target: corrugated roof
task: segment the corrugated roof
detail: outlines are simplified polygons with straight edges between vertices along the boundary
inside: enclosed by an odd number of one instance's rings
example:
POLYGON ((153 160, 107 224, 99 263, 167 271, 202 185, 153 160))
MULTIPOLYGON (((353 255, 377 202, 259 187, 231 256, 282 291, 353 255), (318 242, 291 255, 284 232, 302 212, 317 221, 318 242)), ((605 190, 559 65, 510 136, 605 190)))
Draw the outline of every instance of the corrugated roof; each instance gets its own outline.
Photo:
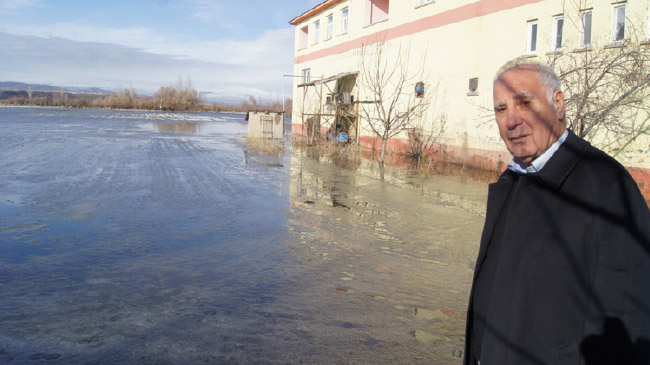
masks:
POLYGON ((300 84, 299 83, 298 87, 313 86, 319 85, 325 83, 333 81, 338 80, 347 76, 353 75, 357 75, 359 71, 353 71, 351 72, 347 72, 336 74, 336 75, 306 83, 300 84))
POLYGON ((278 111, 260 110, 250 110, 246 112, 245 121, 248 121, 249 119, 249 114, 252 113, 261 113, 268 114, 270 115, 271 113, 278 114, 284 114, 284 111, 278 111))
POLYGON ((289 24, 296 25, 306 19, 320 12, 325 10, 334 5, 342 1, 343 0, 326 0, 307 11, 301 15, 296 17, 289 22, 289 24))

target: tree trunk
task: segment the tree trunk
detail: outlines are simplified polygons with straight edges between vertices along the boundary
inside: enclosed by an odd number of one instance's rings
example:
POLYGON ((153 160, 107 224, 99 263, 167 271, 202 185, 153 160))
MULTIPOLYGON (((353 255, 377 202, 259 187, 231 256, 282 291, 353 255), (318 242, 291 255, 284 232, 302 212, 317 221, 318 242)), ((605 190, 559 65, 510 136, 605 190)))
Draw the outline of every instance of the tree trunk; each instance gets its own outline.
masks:
POLYGON ((388 136, 384 135, 382 138, 382 142, 380 152, 380 157, 379 161, 380 165, 383 165, 384 163, 385 152, 388 138, 388 136))

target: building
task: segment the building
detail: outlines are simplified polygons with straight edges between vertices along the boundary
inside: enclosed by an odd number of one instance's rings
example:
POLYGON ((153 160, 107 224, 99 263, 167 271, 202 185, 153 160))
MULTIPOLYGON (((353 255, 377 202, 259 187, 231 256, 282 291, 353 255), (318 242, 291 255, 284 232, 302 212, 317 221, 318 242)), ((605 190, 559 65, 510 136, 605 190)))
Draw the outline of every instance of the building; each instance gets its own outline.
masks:
POLYGON ((248 132, 247 136, 253 138, 283 138, 284 128, 284 112, 268 111, 262 111, 254 110, 247 112, 245 119, 248 123, 248 132))
MULTIPOLYGON (((291 20, 295 28, 295 50, 294 73, 302 76, 294 81, 293 89, 292 132, 311 135, 339 124, 344 125, 352 139, 365 146, 378 146, 379 137, 371 129, 373 114, 367 111, 377 100, 370 78, 388 71, 403 75, 403 88, 396 88, 393 81, 389 94, 403 94, 398 98, 387 97, 381 102, 396 115, 410 109, 422 95, 428 96, 427 109, 388 140, 387 149, 408 153, 413 127, 438 136, 448 162, 469 164, 479 168, 500 169, 510 158, 498 135, 492 112, 492 82, 496 70, 507 61, 517 57, 526 57, 546 63, 568 64, 566 59, 591 57, 602 52, 616 52, 632 48, 647 52, 650 35, 650 0, 607 1, 596 0, 327 0, 291 20)), ((636 175, 650 177, 650 139, 646 129, 650 124, 647 111, 640 111, 629 118, 621 128, 638 131, 640 136, 631 143, 613 140, 606 130, 589 136, 593 143, 613 154, 636 175)))

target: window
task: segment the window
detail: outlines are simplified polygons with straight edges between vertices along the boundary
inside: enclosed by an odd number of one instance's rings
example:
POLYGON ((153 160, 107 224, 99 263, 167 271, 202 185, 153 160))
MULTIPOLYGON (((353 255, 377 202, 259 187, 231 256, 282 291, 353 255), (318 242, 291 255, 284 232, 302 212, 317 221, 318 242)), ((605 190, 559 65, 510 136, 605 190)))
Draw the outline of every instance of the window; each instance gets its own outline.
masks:
POLYGON ((471 95, 477 95, 478 93, 478 87, 479 79, 476 77, 469 79, 469 83, 468 94, 471 95))
POLYGON ((389 0, 366 0, 365 19, 365 24, 368 25, 383 21, 388 18, 389 10, 389 0))
POLYGON ((303 83, 309 83, 310 81, 310 70, 309 68, 307 69, 303 69, 302 72, 302 79, 303 83))
POLYGON ((273 138, 273 117, 271 116, 260 116, 260 123, 262 128, 262 134, 263 138, 273 138))
POLYGON ((619 43, 624 42, 625 38, 626 11, 626 3, 619 4, 613 4, 612 21, 612 39, 611 39, 613 43, 619 43))
POLYGON ((580 48, 591 48, 592 24, 592 10, 585 10, 581 12, 580 37, 580 48))
POLYGON ((326 39, 328 39, 332 38, 333 32, 333 16, 331 13, 327 18, 327 22, 326 39))
POLYGON ((564 20, 562 15, 553 18, 553 30, 552 47, 553 51, 558 52, 562 50, 563 40, 563 26, 564 20))
POLYGON ((316 21, 314 24, 314 43, 318 43, 319 41, 320 22, 321 21, 316 21))
POLYGON ((421 5, 425 5, 431 3, 435 2, 433 1, 435 0, 419 0, 419 4, 421 5))
POLYGON ((533 20, 528 22, 527 48, 527 54, 535 54, 537 49, 537 38, 538 26, 538 22, 537 20, 533 20))
POLYGON ((415 91, 416 97, 423 97, 424 95, 424 84, 422 81, 415 83, 415 91))
POLYGON ((348 8, 345 8, 341 10, 341 34, 344 34, 348 32, 348 8))
POLYGON ((298 37, 298 49, 302 49, 307 47, 308 43, 308 26, 304 26, 299 30, 298 37))

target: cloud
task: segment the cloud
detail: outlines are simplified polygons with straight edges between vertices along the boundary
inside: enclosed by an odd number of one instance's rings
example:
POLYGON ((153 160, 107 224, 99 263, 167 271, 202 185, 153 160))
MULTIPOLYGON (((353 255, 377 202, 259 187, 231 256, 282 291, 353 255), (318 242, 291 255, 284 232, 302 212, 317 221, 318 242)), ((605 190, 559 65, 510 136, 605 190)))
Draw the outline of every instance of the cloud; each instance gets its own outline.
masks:
POLYGON ((8 23, 4 25, 5 32, 17 35, 51 38, 49 37, 61 38, 83 42, 93 42, 119 44, 126 46, 142 48, 147 45, 160 44, 170 41, 169 37, 162 35, 153 29, 142 27, 115 28, 111 27, 99 27, 86 24, 79 22, 63 22, 44 25, 31 25, 27 28, 21 24, 8 23))
POLYGON ((249 4, 242 6, 240 2, 225 1, 219 0, 187 0, 178 5, 187 9, 192 20, 197 20, 202 23, 208 23, 217 28, 230 32, 245 33, 247 29, 242 23, 242 21, 246 22, 246 19, 250 19, 256 15, 250 12, 250 6, 256 6, 253 4, 249 4))
POLYGON ((290 71, 293 59, 293 29, 283 29, 267 30, 258 38, 248 41, 236 41, 232 40, 208 41, 191 43, 167 44, 164 49, 175 54, 181 55, 209 62, 217 62, 247 66, 262 70, 271 68, 290 71))
POLYGON ((142 27, 115 28, 107 27, 98 27, 76 22, 55 23, 47 26, 35 26, 25 27, 14 24, 5 24, 5 32, 23 36, 29 36, 51 38, 60 38, 83 42, 106 43, 141 49, 151 53, 171 55, 210 62, 234 63, 247 65, 282 64, 290 66, 293 58, 293 29, 289 28, 267 30, 255 39, 249 40, 221 40, 209 41, 188 39, 188 37, 180 35, 168 36, 150 28, 142 27))
POLYGON ((193 9, 192 14, 193 18, 203 22, 209 22, 219 19, 218 15, 223 13, 222 7, 218 1, 210 0, 189 0, 188 5, 193 9))
MULTIPOLYGON (((17 35, 0 32, 0 69, 6 80, 69 86, 95 86, 108 88, 133 87, 142 92, 152 93, 162 86, 175 84, 179 76, 189 76, 198 91, 211 93, 222 98, 229 95, 240 98, 247 94, 268 98, 278 94, 282 89, 282 77, 287 65, 282 62, 269 60, 278 56, 267 53, 273 51, 272 47, 261 47, 260 44, 284 37, 283 32, 270 31, 257 41, 246 44, 246 48, 251 48, 247 55, 252 59, 239 59, 240 56, 221 62, 217 60, 207 61, 186 56, 156 54, 140 48, 97 42, 83 42, 55 37, 50 38, 17 35)), ((238 45, 231 44, 216 52, 236 52, 238 45)))
MULTIPOLYGON (((219 94, 251 89, 247 94, 262 96, 266 93, 276 93, 282 90, 283 74, 293 73, 293 28, 284 21, 277 23, 276 28, 262 31, 251 24, 259 24, 271 17, 284 19, 285 12, 274 5, 270 7, 266 1, 252 1, 257 11, 251 11, 250 6, 222 0, 187 0, 173 3, 160 0, 158 9, 177 14, 176 18, 193 17, 211 23, 203 28, 195 20, 193 28, 158 27, 157 22, 141 23, 127 21, 125 26, 103 26, 101 22, 91 23, 87 17, 75 16, 75 21, 46 22, 27 24, 12 16, 6 16, 0 26, 0 70, 3 80, 66 85, 76 84, 112 88, 120 86, 154 91, 163 86, 175 83, 179 75, 190 76, 197 90, 219 94), (225 31, 226 27, 233 27, 234 33, 225 31)), ((0 0, 0 9, 25 9, 42 6, 37 0, 0 0)))
POLYGON ((40 0, 0 0, 0 14, 6 14, 24 10, 27 9, 34 8, 40 6, 40 0))

